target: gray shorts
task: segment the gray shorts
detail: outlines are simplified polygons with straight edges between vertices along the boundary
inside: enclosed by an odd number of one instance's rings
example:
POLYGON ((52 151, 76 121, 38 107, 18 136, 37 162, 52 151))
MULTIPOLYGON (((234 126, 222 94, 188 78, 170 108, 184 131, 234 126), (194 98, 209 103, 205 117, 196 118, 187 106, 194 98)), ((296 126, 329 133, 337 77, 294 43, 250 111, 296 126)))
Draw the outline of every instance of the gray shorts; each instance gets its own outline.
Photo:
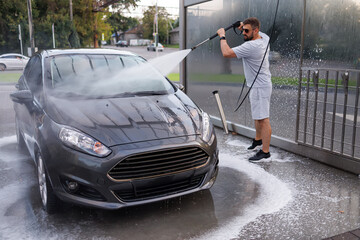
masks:
POLYGON ((249 95, 250 103, 251 107, 252 117, 255 120, 261 120, 267 118, 269 118, 270 106, 270 100, 272 91, 272 87, 259 87, 255 88, 252 88, 249 95))

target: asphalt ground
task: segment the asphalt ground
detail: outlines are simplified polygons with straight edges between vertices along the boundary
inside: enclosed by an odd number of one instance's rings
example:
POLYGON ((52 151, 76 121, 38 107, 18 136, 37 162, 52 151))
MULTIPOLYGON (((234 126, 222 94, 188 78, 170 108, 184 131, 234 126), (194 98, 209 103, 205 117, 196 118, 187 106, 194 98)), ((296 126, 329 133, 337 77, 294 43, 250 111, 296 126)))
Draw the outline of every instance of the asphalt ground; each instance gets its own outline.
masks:
POLYGON ((226 134, 220 129, 216 129, 220 154, 220 167, 217 181, 211 190, 152 204, 113 211, 107 211, 64 204, 57 215, 48 215, 42 210, 38 193, 35 167, 29 155, 22 149, 17 148, 15 135, 14 114, 9 94, 15 90, 14 85, 0 85, 0 239, 172 239, 322 239, 326 238, 339 239, 352 239, 340 237, 359 232, 360 223, 360 200, 359 177, 354 175, 296 155, 271 147, 272 158, 256 163, 250 163, 247 159, 256 152, 246 150, 250 140, 239 135, 226 134))

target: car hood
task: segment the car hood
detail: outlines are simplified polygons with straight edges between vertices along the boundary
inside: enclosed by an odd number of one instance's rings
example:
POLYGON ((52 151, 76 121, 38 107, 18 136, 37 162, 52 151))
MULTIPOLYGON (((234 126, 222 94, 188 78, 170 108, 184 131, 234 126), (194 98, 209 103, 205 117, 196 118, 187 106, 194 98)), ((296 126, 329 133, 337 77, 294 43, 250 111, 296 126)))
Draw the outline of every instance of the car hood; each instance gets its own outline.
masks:
POLYGON ((53 97, 48 97, 46 111, 49 117, 58 124, 66 125, 77 129, 93 137, 108 146, 160 139, 188 136, 196 134, 200 134, 200 111, 192 101, 184 94, 176 94, 142 97, 119 98, 103 99, 76 99, 71 100, 53 97))

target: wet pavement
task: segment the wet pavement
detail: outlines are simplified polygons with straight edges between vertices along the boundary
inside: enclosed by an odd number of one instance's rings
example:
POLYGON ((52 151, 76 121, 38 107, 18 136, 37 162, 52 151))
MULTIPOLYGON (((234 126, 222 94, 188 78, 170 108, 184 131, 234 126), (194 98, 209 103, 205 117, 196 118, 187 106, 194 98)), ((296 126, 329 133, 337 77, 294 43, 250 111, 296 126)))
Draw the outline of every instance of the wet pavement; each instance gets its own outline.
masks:
POLYGON ((350 231, 356 232, 360 225, 360 180, 358 176, 322 164, 275 148, 270 149, 272 158, 256 163, 251 163, 247 160, 254 152, 246 150, 251 140, 238 135, 225 135, 221 129, 216 129, 220 154, 220 166, 218 178, 215 184, 210 190, 151 204, 112 211, 99 210, 64 204, 56 215, 48 215, 41 209, 41 202, 38 192, 35 166, 26 151, 17 149, 12 106, 6 95, 12 90, 11 86, 1 86, 0 97, 2 101, 0 120, 0 239, 209 239, 320 239, 329 238, 350 231))

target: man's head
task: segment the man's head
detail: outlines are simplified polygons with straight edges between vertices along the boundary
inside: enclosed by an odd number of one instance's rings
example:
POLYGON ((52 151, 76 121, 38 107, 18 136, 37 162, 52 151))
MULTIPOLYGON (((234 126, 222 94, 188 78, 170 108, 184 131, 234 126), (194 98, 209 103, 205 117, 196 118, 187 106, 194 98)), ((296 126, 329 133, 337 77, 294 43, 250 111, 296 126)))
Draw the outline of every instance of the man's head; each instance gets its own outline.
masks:
POLYGON ((242 29, 245 42, 246 41, 253 40, 257 39, 259 35, 258 35, 260 28, 260 22, 257 18, 253 17, 249 17, 251 18, 246 19, 243 23, 242 29))

